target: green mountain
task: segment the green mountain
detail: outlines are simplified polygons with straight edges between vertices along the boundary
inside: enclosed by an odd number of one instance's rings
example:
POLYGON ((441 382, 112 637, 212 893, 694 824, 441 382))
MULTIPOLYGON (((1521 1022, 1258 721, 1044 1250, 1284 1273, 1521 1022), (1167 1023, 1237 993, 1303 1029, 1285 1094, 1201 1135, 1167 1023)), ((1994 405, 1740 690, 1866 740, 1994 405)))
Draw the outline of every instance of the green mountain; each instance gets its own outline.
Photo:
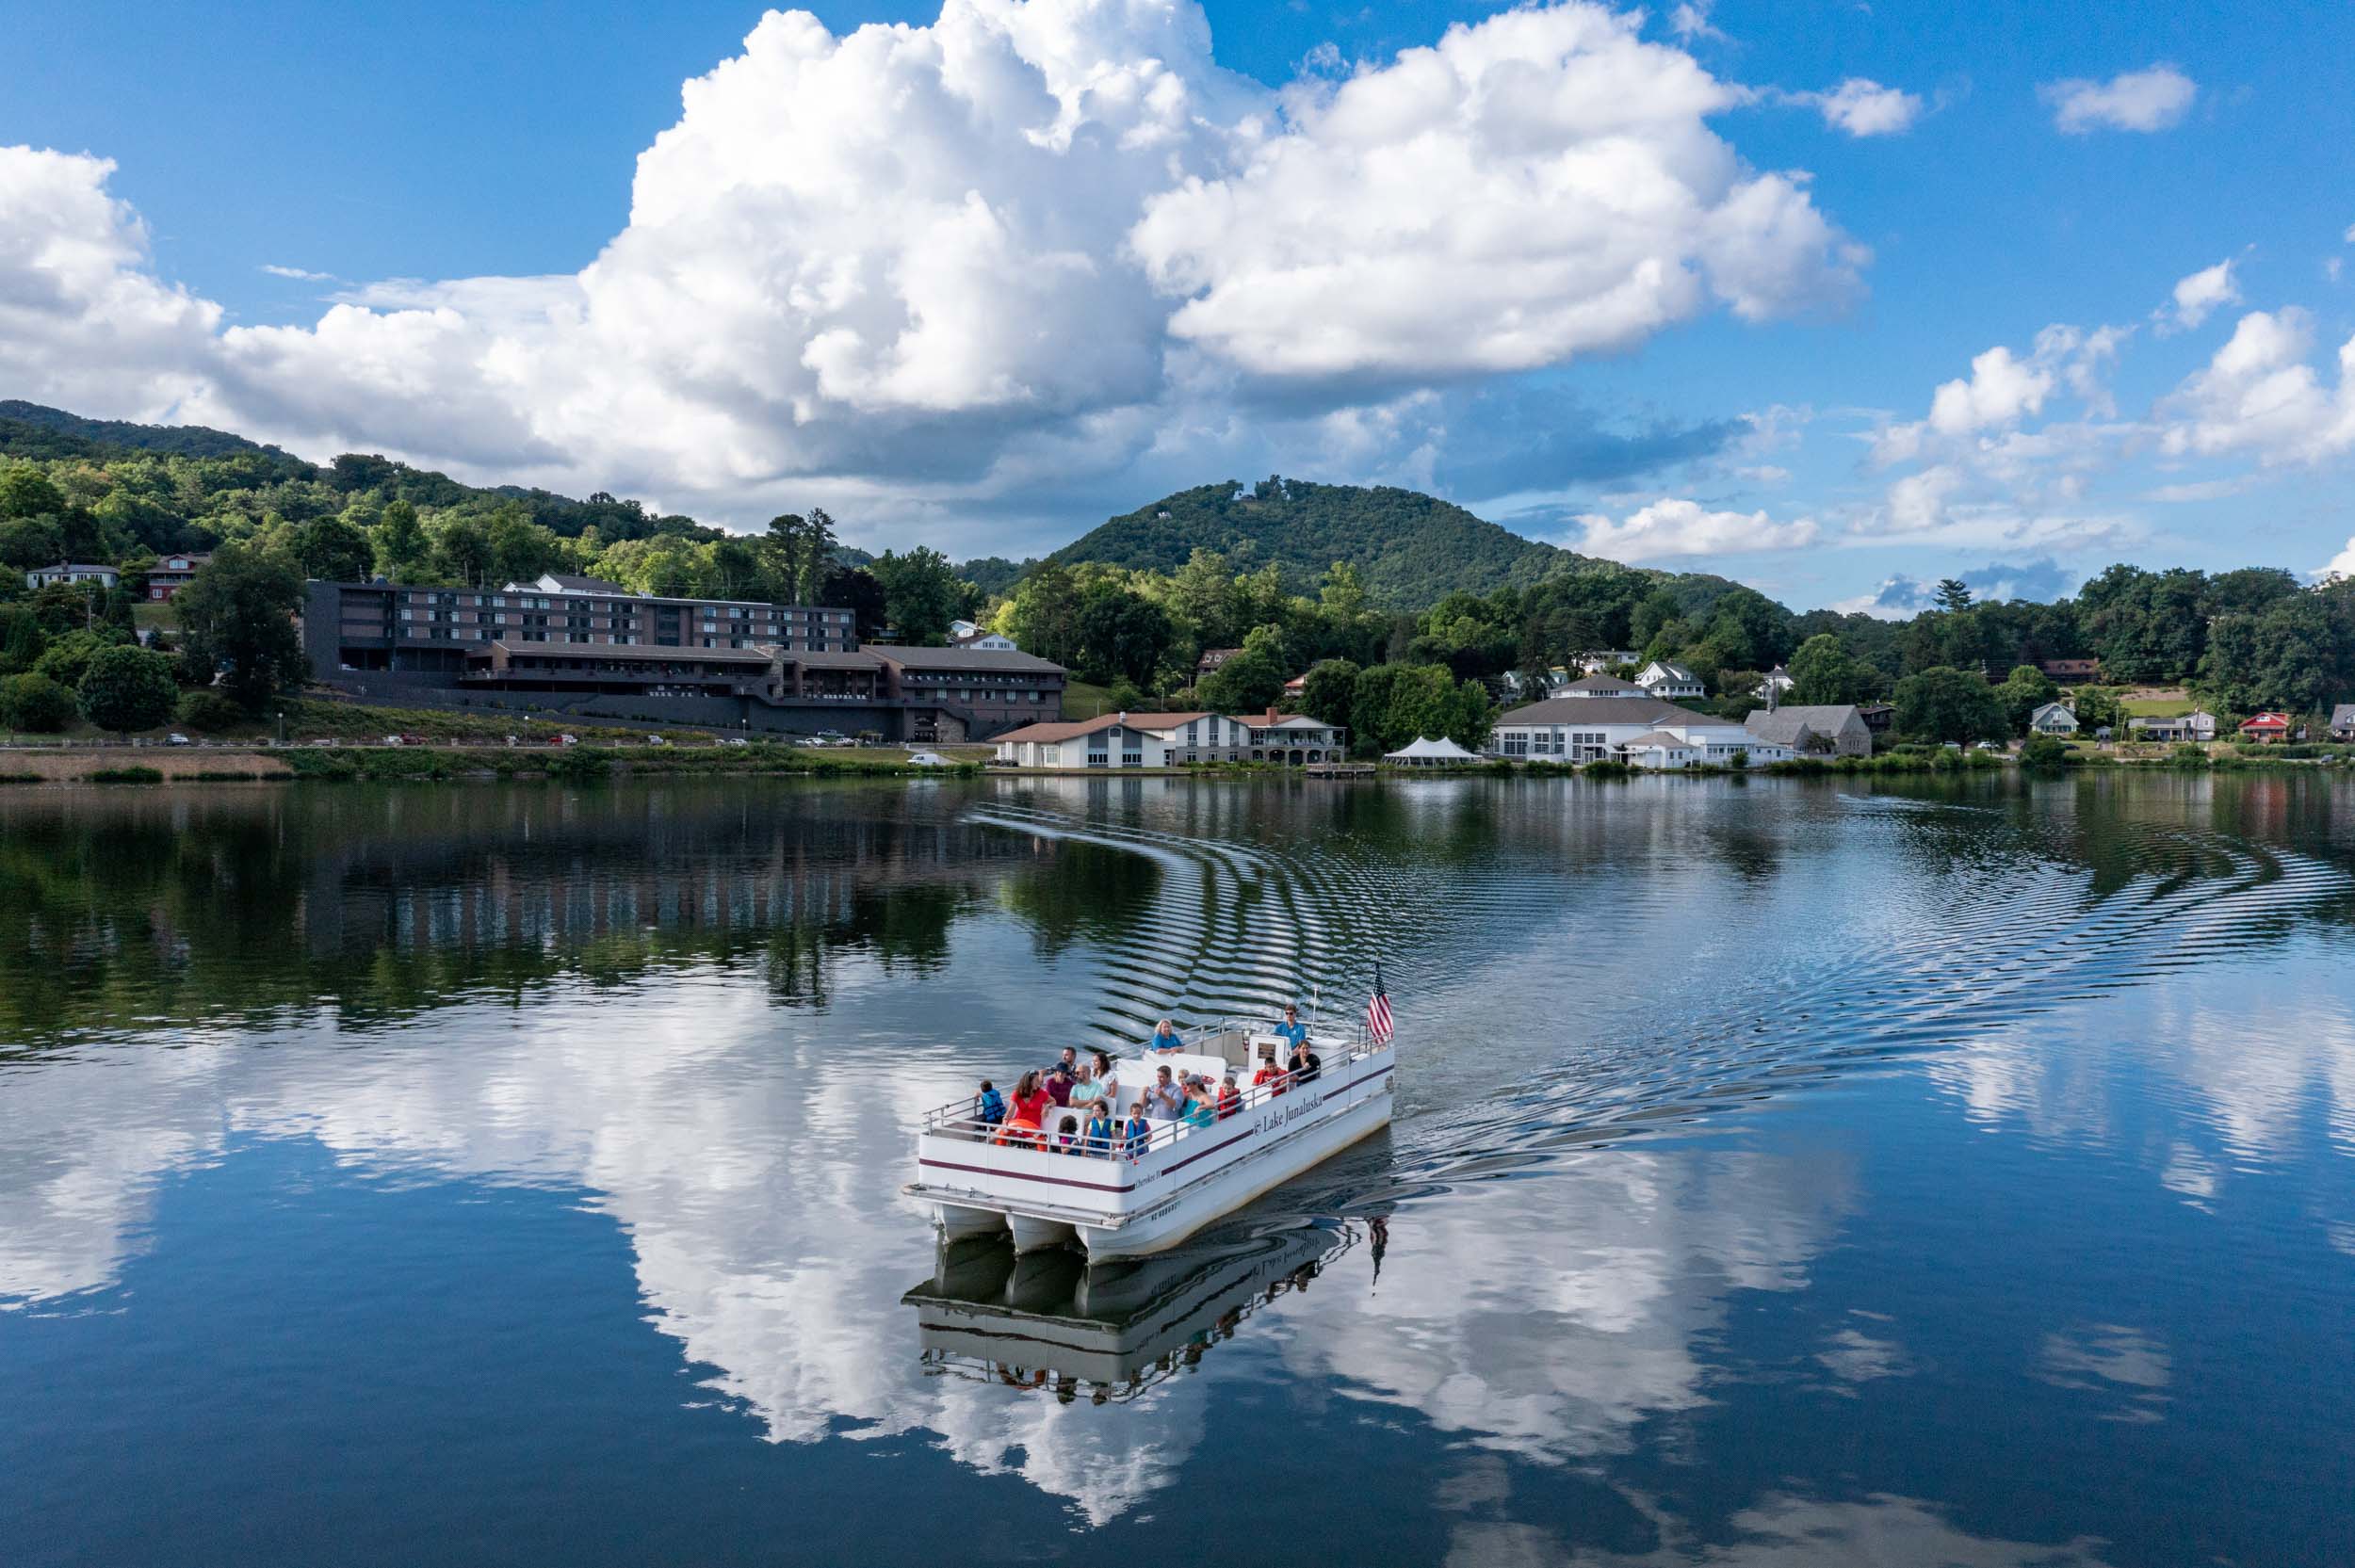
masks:
POLYGON ((1250 487, 1233 481, 1188 489, 1103 524, 1048 558, 1065 564, 1097 560, 1134 569, 1175 570, 1197 548, 1218 552, 1244 571, 1275 562, 1289 585, 1306 591, 1338 560, 1355 566, 1371 599, 1394 607, 1420 607, 1455 590, 1486 594, 1498 587, 1525 585, 1581 564, 1585 558, 1519 536, 1446 501, 1405 489, 1321 484, 1278 477, 1250 487))
POLYGON ((198 426, 158 426, 87 418, 60 410, 16 399, 0 400, 0 449, 13 456, 43 460, 69 458, 106 459, 141 451, 152 455, 214 458, 247 453, 288 457, 282 451, 230 433, 198 426))

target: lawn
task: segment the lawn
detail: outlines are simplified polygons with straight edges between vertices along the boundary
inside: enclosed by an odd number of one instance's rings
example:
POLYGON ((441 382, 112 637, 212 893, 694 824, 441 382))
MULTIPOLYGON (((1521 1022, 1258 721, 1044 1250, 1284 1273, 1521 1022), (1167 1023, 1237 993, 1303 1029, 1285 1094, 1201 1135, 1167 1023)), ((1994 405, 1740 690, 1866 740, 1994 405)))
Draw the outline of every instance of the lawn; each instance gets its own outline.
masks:
POLYGON ((2120 700, 2121 710, 2127 717, 2170 717, 2192 712, 2199 705, 2188 694, 2177 693, 2173 695, 2130 698, 2120 700))
POLYGON ((1063 718, 1074 721, 1096 718, 1112 709, 1109 687, 1072 680, 1065 683, 1063 718))

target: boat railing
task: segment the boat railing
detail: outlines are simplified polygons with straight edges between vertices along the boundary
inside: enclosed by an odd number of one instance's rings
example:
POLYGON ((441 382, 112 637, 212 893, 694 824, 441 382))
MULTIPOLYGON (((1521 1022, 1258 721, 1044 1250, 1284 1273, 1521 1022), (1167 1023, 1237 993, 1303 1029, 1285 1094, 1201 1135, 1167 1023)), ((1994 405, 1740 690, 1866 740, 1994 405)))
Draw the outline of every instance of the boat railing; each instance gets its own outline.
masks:
MULTIPOLYGON (((1112 1150, 1090 1147, 1083 1112, 1057 1107, 1050 1112, 1081 1117, 1081 1131, 1064 1147, 1054 1126, 1042 1126, 1034 1137, 1027 1129, 1010 1130, 1006 1123, 982 1121, 977 1094, 926 1112, 922 1132, 1087 1158, 1141 1160, 1155 1150, 1167 1148, 1197 1131, 1210 1131, 1287 1093, 1305 1089, 1370 1054, 1372 1048, 1361 1022, 1345 1041, 1313 1035, 1309 1038, 1340 1048, 1304 1081, 1296 1074, 1286 1072, 1263 1084, 1237 1085, 1237 1099, 1208 1123, 1189 1122, 1182 1117, 1150 1123, 1151 1130, 1141 1140, 1131 1140, 1125 1130, 1127 1117, 1117 1117, 1112 1150)), ((1216 1040, 1241 1028, 1248 1034, 1270 1032, 1270 1027, 1237 1021, 1201 1026, 1182 1036, 1190 1045, 1216 1040)), ((1149 1052, 1136 1059, 1150 1062, 1149 1052)))

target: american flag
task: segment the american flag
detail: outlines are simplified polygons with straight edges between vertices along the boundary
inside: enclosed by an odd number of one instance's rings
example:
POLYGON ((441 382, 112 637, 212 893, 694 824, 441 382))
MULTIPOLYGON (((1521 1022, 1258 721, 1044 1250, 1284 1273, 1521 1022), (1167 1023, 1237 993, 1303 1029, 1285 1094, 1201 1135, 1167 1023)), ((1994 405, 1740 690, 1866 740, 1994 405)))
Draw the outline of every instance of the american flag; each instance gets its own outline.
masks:
POLYGON ((1373 993, 1366 1011, 1367 1025, 1370 1037, 1375 1044, 1385 1044, 1390 1041, 1394 1030, 1391 1010, 1382 980, 1378 961, 1374 967, 1374 980, 1373 993))

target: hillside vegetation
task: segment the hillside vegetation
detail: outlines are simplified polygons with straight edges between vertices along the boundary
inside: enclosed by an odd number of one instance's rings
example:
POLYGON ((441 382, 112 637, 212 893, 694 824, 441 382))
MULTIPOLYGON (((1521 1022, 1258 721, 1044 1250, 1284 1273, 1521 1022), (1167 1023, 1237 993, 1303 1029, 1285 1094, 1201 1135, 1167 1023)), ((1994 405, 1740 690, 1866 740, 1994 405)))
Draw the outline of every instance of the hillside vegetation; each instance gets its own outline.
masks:
POLYGON ((1585 558, 1516 535, 1449 502, 1405 489, 1321 484, 1275 477, 1251 487, 1229 481, 1182 491, 1101 525, 1048 558, 1064 565, 1097 562, 1136 570, 1175 572, 1198 550, 1210 551, 1246 570, 1275 564, 1286 586, 1299 590, 1316 583, 1335 561, 1353 567, 1371 602, 1388 607, 1420 609, 1454 590, 1484 595, 1502 587, 1524 587, 1580 565, 1585 558))

